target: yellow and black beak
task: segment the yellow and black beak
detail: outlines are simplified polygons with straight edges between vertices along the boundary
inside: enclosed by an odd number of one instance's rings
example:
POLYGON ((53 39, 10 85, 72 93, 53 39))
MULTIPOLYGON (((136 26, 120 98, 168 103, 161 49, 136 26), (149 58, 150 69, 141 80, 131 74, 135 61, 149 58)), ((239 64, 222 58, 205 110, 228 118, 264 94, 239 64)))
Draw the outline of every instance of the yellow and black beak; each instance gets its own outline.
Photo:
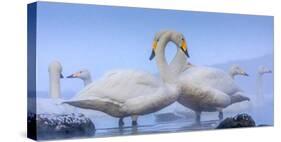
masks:
POLYGON ((182 44, 180 48, 181 48, 181 49, 188 58, 190 57, 188 51, 187 44, 185 40, 183 38, 182 43, 182 44))
POLYGON ((150 56, 149 60, 152 60, 155 56, 155 50, 157 46, 157 41, 154 41, 153 44, 152 52, 150 56))

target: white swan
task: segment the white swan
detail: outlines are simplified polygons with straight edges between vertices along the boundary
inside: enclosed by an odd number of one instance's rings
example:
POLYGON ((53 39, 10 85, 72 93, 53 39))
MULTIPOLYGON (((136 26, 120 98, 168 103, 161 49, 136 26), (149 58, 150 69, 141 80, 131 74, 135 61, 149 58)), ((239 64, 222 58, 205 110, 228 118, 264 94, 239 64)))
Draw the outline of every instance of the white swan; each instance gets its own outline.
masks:
POLYGON ((83 81, 84 85, 85 86, 90 85, 88 84, 92 83, 92 80, 90 72, 86 69, 82 69, 82 70, 76 72, 66 77, 69 78, 79 78, 83 81))
POLYGON ((62 71, 62 67, 59 61, 53 61, 49 64, 48 68, 49 76, 49 89, 50 97, 56 99, 58 99, 60 96, 60 79, 63 78, 62 71))
POLYGON ((61 99, 60 79, 63 78, 62 71, 62 67, 60 62, 55 60, 51 62, 48 67, 49 77, 49 94, 50 98, 36 98, 37 103, 36 106, 37 108, 36 113, 39 114, 67 114, 68 112, 64 105, 59 105, 62 100, 61 99))
MULTIPOLYGON (((122 70, 109 72, 100 79, 90 84, 83 89, 70 101, 65 102, 65 103, 78 107, 86 109, 91 109, 101 111, 106 113, 114 117, 118 117, 120 126, 124 125, 123 118, 128 116, 132 116, 132 125, 137 125, 137 118, 139 115, 143 115, 155 112, 171 104, 177 100, 179 93, 179 89, 176 84, 173 83, 175 70, 170 70, 168 65, 165 59, 164 49, 166 44, 170 41, 172 41, 177 44, 178 47, 184 48, 185 42, 181 34, 170 34, 165 36, 165 38, 157 39, 157 43, 153 44, 153 50, 150 59, 152 59, 155 55, 157 64, 160 74, 165 82, 161 81, 157 78, 150 74, 150 73, 132 70, 122 70)), ((187 49, 183 49, 182 48, 187 56, 187 49)))
POLYGON ((238 65, 232 65, 229 70, 229 74, 234 80, 235 76, 240 75, 245 76, 249 76, 249 74, 248 74, 238 65))
POLYGON ((258 105, 262 105, 263 103, 261 102, 264 102, 263 90, 262 89, 263 87, 262 82, 263 84, 263 80, 262 76, 265 74, 272 73, 272 71, 266 67, 265 66, 261 66, 258 68, 257 79, 257 83, 256 81, 257 85, 257 91, 258 105))
MULTIPOLYGON (((182 90, 181 94, 179 97, 178 102, 196 112, 196 120, 200 122, 201 111, 219 111, 219 118, 222 119, 223 117, 222 109, 234 103, 249 100, 249 98, 243 95, 241 90, 235 83, 233 79, 225 72, 219 69, 208 67, 202 67, 190 65, 189 66, 186 60, 186 54, 183 52, 177 52, 177 54, 170 64, 170 68, 173 69, 173 74, 181 74, 178 78, 178 83, 181 84, 182 90), (180 72, 185 71, 182 73, 180 72)), ((167 77, 160 74, 161 78, 165 80, 167 77)))

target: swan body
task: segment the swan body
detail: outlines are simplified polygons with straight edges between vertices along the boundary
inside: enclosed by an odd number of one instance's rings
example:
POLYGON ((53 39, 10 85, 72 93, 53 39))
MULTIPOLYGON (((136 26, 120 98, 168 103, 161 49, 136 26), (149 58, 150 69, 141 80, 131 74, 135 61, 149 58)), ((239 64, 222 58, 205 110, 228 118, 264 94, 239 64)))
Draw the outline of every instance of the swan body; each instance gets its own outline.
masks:
POLYGON ((242 90, 237 86, 232 78, 225 72, 221 70, 215 68, 207 67, 201 67, 195 66, 197 67, 192 67, 187 70, 179 77, 179 81, 182 86, 183 91, 178 100, 179 103, 195 111, 196 113, 196 120, 200 122, 200 115, 202 111, 211 112, 219 111, 219 118, 222 119, 223 117, 222 109, 223 109, 232 104, 250 99, 248 97, 244 96, 242 90))
MULTIPOLYGON (((157 43, 153 44, 153 50, 150 59, 156 57, 156 60, 159 71, 163 81, 155 77, 149 73, 143 71, 129 70, 120 70, 112 71, 106 74, 100 79, 88 85, 79 92, 72 100, 65 102, 66 103, 78 107, 86 109, 91 109, 101 111, 106 113, 114 117, 120 118, 119 125, 124 125, 123 120, 124 117, 131 116, 133 121, 132 122, 133 125, 136 125, 137 119, 139 115, 143 115, 155 112, 177 101, 179 95, 180 89, 177 84, 173 82, 174 77, 176 70, 168 70, 170 69, 164 57, 165 56, 164 51, 165 46, 161 45, 167 44, 170 40, 177 44, 183 44, 183 48, 185 43, 183 43, 181 36, 175 36, 170 34, 166 35, 164 39, 157 39, 157 43), (180 41, 175 39, 180 38, 180 41)), ((184 49, 186 55, 188 55, 186 49, 184 49)))
POLYGON ((163 84, 156 78, 149 73, 132 70, 120 70, 118 71, 113 71, 107 74, 99 80, 85 87, 82 91, 78 93, 79 95, 73 98, 74 102, 68 101, 68 104, 83 108, 89 109, 93 109, 105 112, 110 115, 116 117, 124 117, 134 115, 142 115, 157 111, 166 106, 176 101, 176 89, 173 89, 172 85, 163 84))
POLYGON ((190 68, 180 75, 179 80, 183 83, 185 79, 187 83, 188 82, 192 81, 192 84, 196 84, 204 86, 209 86, 222 91, 226 93, 227 94, 232 95, 236 93, 237 91, 241 91, 241 90, 236 84, 232 78, 224 71, 216 68, 210 67, 200 66, 196 66, 190 68))

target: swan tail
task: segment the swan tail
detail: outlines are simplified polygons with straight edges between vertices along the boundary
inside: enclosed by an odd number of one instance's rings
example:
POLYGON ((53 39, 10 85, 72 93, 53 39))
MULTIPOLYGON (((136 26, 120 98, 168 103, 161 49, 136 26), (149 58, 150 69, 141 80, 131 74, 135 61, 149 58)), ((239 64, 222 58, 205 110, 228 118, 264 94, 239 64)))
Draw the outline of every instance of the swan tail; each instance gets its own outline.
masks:
POLYGON ((238 94, 231 96, 231 104, 245 101, 250 101, 250 98, 249 97, 238 94))
POLYGON ((119 117, 124 115, 121 108, 123 107, 119 104, 118 103, 107 100, 91 99, 93 100, 86 100, 68 101, 62 103, 67 104, 76 107, 80 108, 85 109, 95 110, 103 112, 115 117, 119 117))

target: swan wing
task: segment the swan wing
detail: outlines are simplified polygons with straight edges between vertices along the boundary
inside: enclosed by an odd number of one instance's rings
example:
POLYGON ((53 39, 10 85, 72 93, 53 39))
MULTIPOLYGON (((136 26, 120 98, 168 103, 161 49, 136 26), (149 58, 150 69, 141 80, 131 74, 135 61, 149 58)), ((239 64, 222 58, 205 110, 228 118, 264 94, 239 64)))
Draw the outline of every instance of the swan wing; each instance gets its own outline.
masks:
POLYGON ((194 66, 195 67, 191 67, 183 72, 180 76, 181 79, 184 80, 192 82, 195 84, 199 84, 205 86, 209 86, 219 90, 229 95, 231 95, 237 92, 241 92, 241 90, 236 84, 232 78, 224 71, 219 69, 210 67, 206 67, 194 66))
POLYGON ((178 102, 185 106, 190 108, 194 110, 196 110, 203 111, 201 110, 208 111, 215 111, 220 108, 223 108, 227 106, 231 103, 231 99, 230 96, 219 90, 208 86, 204 86, 190 83, 184 82, 182 82, 183 87, 184 86, 182 91, 182 95, 179 96, 178 102))
POLYGON ((160 85, 160 80, 148 73, 139 71, 131 70, 120 70, 116 71, 113 71, 106 74, 99 80, 90 84, 80 91, 75 97, 75 99, 83 99, 88 98, 91 96, 102 98, 107 98, 113 100, 119 101, 121 103, 125 102, 128 99, 133 98, 137 96, 143 95, 150 94, 156 91, 160 85))
POLYGON ((99 80, 90 84, 83 89, 71 100, 66 103, 82 108, 99 110, 113 115, 115 110, 119 115, 122 112, 125 116, 124 112, 132 114, 145 114, 153 112, 158 110, 176 101, 177 98, 175 96, 177 92, 175 85, 171 85, 163 84, 159 79, 148 73, 139 71, 131 70, 121 70, 117 71, 111 72, 105 75, 99 80), (119 112, 115 109, 118 108, 119 112))

